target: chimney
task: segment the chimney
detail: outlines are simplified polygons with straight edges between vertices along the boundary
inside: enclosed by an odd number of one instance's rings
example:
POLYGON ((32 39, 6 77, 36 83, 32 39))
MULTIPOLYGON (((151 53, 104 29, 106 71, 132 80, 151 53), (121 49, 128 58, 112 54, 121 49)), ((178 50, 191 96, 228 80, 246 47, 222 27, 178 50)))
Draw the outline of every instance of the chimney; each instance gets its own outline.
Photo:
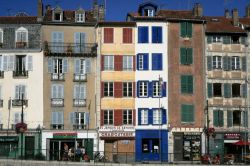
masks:
POLYGON ((239 19, 238 10, 236 8, 232 10, 233 26, 234 25, 235 26, 239 26, 239 19))
POLYGON ((225 9, 225 11, 224 15, 226 18, 230 18, 230 16, 231 18, 230 13, 228 9, 225 9))
POLYGON ((37 21, 40 22, 42 21, 43 13, 43 7, 42 0, 38 0, 37 11, 37 21))
POLYGON ((93 0, 93 15, 94 19, 98 20, 96 19, 98 19, 99 7, 97 1, 98 0, 93 0))
POLYGON ((193 9, 193 15, 196 17, 202 17, 203 13, 203 9, 200 3, 196 3, 193 9))
POLYGON ((250 5, 249 3, 246 7, 246 17, 249 18, 250 16, 250 5))

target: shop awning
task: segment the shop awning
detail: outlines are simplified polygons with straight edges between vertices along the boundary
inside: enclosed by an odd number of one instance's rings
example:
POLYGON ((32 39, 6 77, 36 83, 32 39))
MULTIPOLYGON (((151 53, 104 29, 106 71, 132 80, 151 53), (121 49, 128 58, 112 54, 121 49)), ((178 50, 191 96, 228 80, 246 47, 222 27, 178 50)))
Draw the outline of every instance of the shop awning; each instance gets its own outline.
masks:
POLYGON ((250 145, 250 142, 239 140, 241 141, 238 141, 232 144, 239 146, 241 146, 250 145))

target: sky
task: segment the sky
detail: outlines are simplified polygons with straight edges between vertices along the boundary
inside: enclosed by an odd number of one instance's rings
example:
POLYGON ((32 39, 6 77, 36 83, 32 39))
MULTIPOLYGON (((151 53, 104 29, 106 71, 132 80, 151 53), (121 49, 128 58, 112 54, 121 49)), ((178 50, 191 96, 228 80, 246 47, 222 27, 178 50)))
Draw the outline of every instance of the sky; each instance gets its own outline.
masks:
MULTIPOLYGON (((239 14, 241 17, 245 16, 245 8, 247 4, 250 4, 250 0, 150 0, 157 4, 161 9, 174 10, 188 10, 192 9, 195 3, 200 3, 203 7, 203 15, 210 16, 223 16, 225 8, 231 10, 235 8, 239 9, 239 14)), ((149 0, 106 0, 106 21, 124 21, 128 12, 137 11, 139 4, 149 0)), ((37 0, 0 0, 0 16, 5 16, 14 15, 19 12, 25 12, 32 16, 37 16, 37 0)), ((44 6, 50 4, 53 8, 57 5, 61 6, 62 9, 68 10, 74 10, 80 7, 87 10, 91 9, 93 0, 43 0, 44 6)), ((104 4, 105 0, 98 0, 98 2, 104 4)))

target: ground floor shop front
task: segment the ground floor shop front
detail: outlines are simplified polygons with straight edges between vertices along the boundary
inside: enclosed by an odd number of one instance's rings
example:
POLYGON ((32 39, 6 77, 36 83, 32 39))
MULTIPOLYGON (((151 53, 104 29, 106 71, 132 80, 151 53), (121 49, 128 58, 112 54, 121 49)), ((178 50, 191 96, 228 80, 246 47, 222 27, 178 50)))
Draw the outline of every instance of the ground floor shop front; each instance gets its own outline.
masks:
POLYGON ((94 158, 94 152, 97 151, 97 135, 95 131, 79 131, 75 132, 69 131, 46 131, 42 133, 42 151, 43 155, 45 155, 47 160, 55 160, 59 161, 78 160, 82 159, 77 156, 77 152, 79 148, 80 150, 81 148, 82 154, 87 154, 91 160, 92 159, 94 158))

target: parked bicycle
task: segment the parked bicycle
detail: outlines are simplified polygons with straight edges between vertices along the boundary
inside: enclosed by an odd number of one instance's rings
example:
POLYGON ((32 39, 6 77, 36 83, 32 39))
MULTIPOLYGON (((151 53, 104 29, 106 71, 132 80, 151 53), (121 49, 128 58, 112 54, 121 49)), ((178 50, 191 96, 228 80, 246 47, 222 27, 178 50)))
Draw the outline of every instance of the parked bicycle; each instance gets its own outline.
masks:
POLYGON ((100 152, 96 152, 94 156, 94 161, 97 162, 105 162, 109 161, 108 157, 104 155, 103 156, 100 152))

